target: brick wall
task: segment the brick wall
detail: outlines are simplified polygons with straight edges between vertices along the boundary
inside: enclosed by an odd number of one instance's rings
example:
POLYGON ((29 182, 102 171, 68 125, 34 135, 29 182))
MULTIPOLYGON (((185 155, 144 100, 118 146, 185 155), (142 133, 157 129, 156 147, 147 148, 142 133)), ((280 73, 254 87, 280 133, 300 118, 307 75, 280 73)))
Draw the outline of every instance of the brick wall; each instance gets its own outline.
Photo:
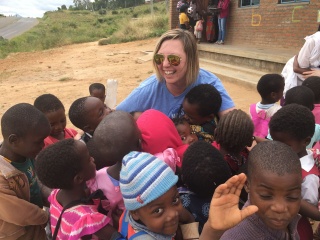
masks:
MULTIPOLYGON (((291 4, 278 4, 278 0, 260 0, 260 6, 255 7, 239 8, 240 0, 231 0, 230 14, 227 23, 227 27, 226 44, 234 44, 251 45, 273 47, 279 48, 300 49, 304 42, 304 37, 317 31, 319 23, 317 21, 318 10, 320 10, 320 0, 310 0, 310 3, 303 2, 291 4)), ((172 7, 170 8, 171 14, 170 23, 170 27, 174 28, 178 18, 178 14, 175 8, 178 0, 171 0, 170 2, 172 7)), ((203 2, 208 0, 197 0, 203 2)))

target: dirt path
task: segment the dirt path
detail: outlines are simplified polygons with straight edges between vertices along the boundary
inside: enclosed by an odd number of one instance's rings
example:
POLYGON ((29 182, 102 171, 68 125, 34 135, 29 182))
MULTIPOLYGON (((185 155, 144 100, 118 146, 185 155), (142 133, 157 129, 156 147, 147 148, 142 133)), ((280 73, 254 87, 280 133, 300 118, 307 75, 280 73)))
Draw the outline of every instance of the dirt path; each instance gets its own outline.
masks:
MULTIPOLYGON (((96 42, 66 46, 50 50, 30 53, 22 53, 12 54, 5 59, 0 61, 0 117, 10 107, 16 103, 25 102, 32 104, 35 98, 44 93, 51 93, 59 97, 64 104, 67 111, 71 103, 77 98, 88 95, 88 88, 91 83, 96 82, 106 83, 108 78, 117 79, 119 83, 117 99, 118 103, 122 100, 137 86, 145 79, 154 72, 151 61, 142 62, 137 59, 144 56, 144 51, 152 51, 156 43, 156 39, 150 39, 141 41, 120 44, 100 46, 96 42)), ((223 82, 227 90, 235 102, 238 108, 248 111, 249 104, 259 100, 258 94, 253 90, 227 82, 223 82)))

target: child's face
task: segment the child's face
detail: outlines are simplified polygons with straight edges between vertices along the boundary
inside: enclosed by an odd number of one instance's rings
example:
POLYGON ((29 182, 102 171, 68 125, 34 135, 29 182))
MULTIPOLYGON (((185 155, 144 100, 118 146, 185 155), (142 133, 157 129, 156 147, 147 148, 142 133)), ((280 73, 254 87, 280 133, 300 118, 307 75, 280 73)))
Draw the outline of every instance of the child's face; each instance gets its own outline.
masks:
POLYGON ((63 138, 64 136, 64 130, 66 126, 66 119, 65 110, 62 108, 55 111, 46 113, 45 114, 50 124, 51 128, 50 136, 57 138, 63 138))
POLYGON ((292 137, 289 133, 281 132, 277 132, 270 130, 270 134, 273 140, 281 142, 286 144, 291 147, 293 151, 297 153, 300 158, 306 155, 307 154, 306 150, 306 146, 310 143, 310 139, 312 138, 307 138, 302 140, 298 140, 292 137))
POLYGON ((43 124, 38 126, 34 129, 29 131, 29 132, 26 136, 22 137, 17 137, 15 144, 14 142, 13 150, 14 152, 24 158, 35 158, 37 154, 41 151, 44 146, 44 139, 49 136, 50 130, 50 126, 47 122, 47 124, 43 124))
POLYGON ((183 102, 183 108, 185 115, 186 118, 190 124, 197 125, 202 125, 212 120, 213 118, 212 116, 208 116, 204 117, 199 115, 198 110, 198 105, 194 104, 190 104, 186 98, 183 102))
POLYGON ((105 91, 101 89, 93 89, 91 93, 91 96, 94 97, 98 98, 99 99, 104 103, 105 102, 106 94, 105 96, 105 91))
POLYGON ((302 179, 301 174, 289 174, 287 173, 281 176, 278 175, 269 171, 258 171, 252 174, 250 181, 248 180, 247 184, 250 202, 258 207, 258 215, 261 219, 269 228, 279 230, 286 230, 289 224, 296 215, 297 215, 300 208, 301 198, 301 187, 302 179))
POLYGON ((94 97, 90 97, 85 101, 85 105, 84 108, 87 115, 86 117, 87 123, 86 129, 84 129, 86 132, 93 133, 96 128, 105 116, 109 114, 111 111, 111 109, 105 106, 103 102, 98 99, 94 97))
POLYGON ((151 202, 145 206, 137 210, 130 212, 135 221, 141 221, 151 232, 167 235, 171 235, 175 234, 178 228, 179 220, 179 216, 178 212, 182 211, 183 206, 182 206, 180 198, 176 186, 171 187, 166 193, 157 199, 151 202))
POLYGON ((197 138, 196 134, 192 134, 191 131, 190 125, 186 122, 182 123, 184 124, 178 124, 176 127, 179 134, 183 143, 186 144, 190 144, 198 140, 198 136, 197 138))
POLYGON ((76 149, 79 154, 81 157, 80 161, 82 165, 82 169, 80 173, 79 174, 83 180, 84 182, 89 180, 96 176, 96 166, 94 162, 94 160, 89 154, 86 144, 81 141, 76 141, 76 149))

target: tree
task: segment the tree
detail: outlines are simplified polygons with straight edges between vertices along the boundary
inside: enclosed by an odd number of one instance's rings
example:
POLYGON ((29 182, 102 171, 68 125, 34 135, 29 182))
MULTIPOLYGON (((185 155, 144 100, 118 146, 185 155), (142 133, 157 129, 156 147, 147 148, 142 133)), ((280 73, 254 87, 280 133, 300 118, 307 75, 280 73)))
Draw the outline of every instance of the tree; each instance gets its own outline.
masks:
POLYGON ((66 5, 62 5, 61 8, 63 10, 67 10, 67 9, 66 5))

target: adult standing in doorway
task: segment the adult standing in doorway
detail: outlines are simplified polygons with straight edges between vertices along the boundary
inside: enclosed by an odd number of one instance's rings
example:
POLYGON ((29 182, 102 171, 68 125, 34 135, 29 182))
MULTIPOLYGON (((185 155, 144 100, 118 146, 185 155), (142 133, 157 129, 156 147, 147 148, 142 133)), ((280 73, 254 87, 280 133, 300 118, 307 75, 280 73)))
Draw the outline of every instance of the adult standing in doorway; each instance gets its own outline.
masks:
POLYGON ((199 60, 196 40, 193 34, 188 31, 178 29, 174 29, 168 31, 161 36, 154 51, 153 63, 156 74, 151 76, 143 82, 122 102, 115 109, 129 112, 136 111, 144 111, 148 109, 155 109, 161 111, 171 118, 176 117, 179 111, 184 98, 191 88, 200 84, 210 84, 218 90, 222 98, 222 104, 218 115, 221 116, 234 108, 234 103, 226 91, 219 78, 207 71, 199 68, 199 60))
POLYGON ((218 5, 219 10, 220 8, 220 12, 218 16, 218 20, 219 34, 218 39, 216 43, 219 44, 224 44, 225 40, 226 32, 226 23, 229 12, 230 0, 219 0, 218 5))

